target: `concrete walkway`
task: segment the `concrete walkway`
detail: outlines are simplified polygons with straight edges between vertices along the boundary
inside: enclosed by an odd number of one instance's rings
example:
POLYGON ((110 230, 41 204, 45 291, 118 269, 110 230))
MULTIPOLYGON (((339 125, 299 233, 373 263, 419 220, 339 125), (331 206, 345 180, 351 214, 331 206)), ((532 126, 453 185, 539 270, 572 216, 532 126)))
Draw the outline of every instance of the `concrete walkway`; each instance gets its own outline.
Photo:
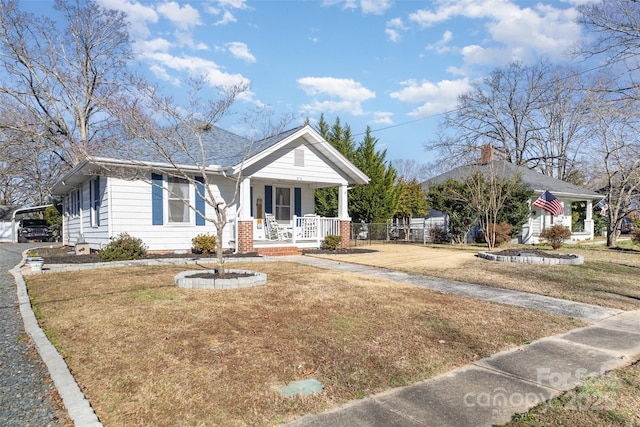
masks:
POLYGON ((390 426, 489 426, 508 422, 513 415, 523 412, 576 386, 583 377, 600 375, 610 370, 627 365, 640 357, 640 311, 627 312, 519 292, 472 285, 401 272, 305 256, 301 257, 285 257, 290 261, 323 268, 368 275, 476 298, 535 309, 579 318, 594 324, 567 333, 538 340, 528 345, 500 353, 426 381, 382 393, 321 414, 310 414, 288 424, 287 427, 390 426))
MULTIPOLYGON (((637 359, 640 354, 640 310, 620 314, 598 322, 592 326, 573 330, 564 334, 535 341, 529 345, 495 355, 423 382, 385 392, 321 414, 308 415, 288 424, 287 427, 390 426, 489 426, 508 422, 514 414, 521 413, 576 386, 582 377, 600 375, 607 371, 624 366, 637 359)), ((598 401, 609 406, 613 403, 604 396, 598 401)), ((581 409, 577 401, 575 410, 581 409)))
POLYGON ((443 292, 461 295, 473 298, 528 308, 540 310, 550 313, 572 317, 589 322, 594 322, 622 312, 619 310, 597 306, 517 291, 470 284, 416 274, 403 272, 382 268, 349 263, 345 262, 307 256, 287 256, 277 258, 277 260, 294 262, 321 268, 368 275, 374 277, 416 285, 443 292))

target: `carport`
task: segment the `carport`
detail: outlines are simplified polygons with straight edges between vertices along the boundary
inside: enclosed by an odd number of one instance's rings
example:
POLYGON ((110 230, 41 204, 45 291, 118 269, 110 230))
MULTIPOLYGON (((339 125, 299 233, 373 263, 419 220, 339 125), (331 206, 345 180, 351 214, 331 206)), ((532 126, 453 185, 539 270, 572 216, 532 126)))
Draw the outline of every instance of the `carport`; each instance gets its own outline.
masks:
POLYGON ((16 217, 31 213, 42 212, 48 207, 54 205, 50 204, 37 206, 18 208, 8 208, 4 213, 4 218, 0 217, 0 242, 17 242, 17 228, 16 217), (8 218, 10 214, 10 221, 8 218))

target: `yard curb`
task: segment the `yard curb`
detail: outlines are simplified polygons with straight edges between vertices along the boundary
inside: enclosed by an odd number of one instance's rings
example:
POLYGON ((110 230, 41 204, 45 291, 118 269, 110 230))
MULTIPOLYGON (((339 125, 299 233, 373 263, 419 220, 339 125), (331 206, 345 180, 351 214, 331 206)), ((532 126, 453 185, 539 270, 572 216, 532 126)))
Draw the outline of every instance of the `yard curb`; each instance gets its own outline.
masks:
POLYGON ((19 264, 9 271, 15 279, 19 306, 25 329, 33 342, 41 358, 44 362, 67 411, 76 426, 90 426, 101 427, 102 425, 90 404, 80 389, 64 360, 46 336, 39 325, 32 309, 25 282, 20 269, 26 264, 27 249, 23 253, 23 259, 19 264))

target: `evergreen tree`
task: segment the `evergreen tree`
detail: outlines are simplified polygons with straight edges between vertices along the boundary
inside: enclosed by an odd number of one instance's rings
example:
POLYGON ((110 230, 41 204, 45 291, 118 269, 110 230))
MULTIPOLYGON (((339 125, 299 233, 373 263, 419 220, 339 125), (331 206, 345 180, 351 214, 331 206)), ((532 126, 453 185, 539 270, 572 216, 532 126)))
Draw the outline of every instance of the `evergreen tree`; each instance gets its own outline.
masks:
POLYGON ((355 165, 370 178, 370 182, 365 185, 356 187, 349 192, 349 214, 354 222, 363 221, 377 223, 385 222, 393 217, 397 209, 400 195, 400 188, 395 184, 397 173, 395 168, 385 160, 386 150, 380 151, 376 150, 377 138, 371 137, 371 128, 367 127, 364 139, 356 149, 354 161, 355 165))
MULTIPOLYGON (((343 128, 338 117, 336 119, 334 125, 330 128, 323 115, 321 115, 317 129, 321 136, 350 161, 354 162, 355 145, 352 139, 350 127, 347 125, 343 128)), ((338 187, 330 187, 328 188, 320 188, 315 191, 315 210, 316 214, 327 217, 336 217, 338 214, 338 187)))
POLYGON ((398 206, 395 217, 405 219, 404 223, 409 224, 412 218, 426 215, 428 212, 428 205, 425 192, 421 184, 414 178, 410 180, 400 178, 398 182, 399 192, 400 192, 398 206))

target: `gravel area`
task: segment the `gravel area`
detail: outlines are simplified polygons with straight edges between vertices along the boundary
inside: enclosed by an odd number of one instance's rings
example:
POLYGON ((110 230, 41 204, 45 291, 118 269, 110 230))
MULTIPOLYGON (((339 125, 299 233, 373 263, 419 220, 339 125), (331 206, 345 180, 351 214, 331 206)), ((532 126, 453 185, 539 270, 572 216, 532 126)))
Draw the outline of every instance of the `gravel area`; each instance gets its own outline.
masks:
POLYGON ((7 272, 20 262, 22 252, 30 246, 29 244, 0 244, 0 411, 0 426, 6 427, 43 426, 60 427, 73 425, 62 405, 48 371, 24 329, 23 321, 19 311, 16 287, 13 277, 7 272))

